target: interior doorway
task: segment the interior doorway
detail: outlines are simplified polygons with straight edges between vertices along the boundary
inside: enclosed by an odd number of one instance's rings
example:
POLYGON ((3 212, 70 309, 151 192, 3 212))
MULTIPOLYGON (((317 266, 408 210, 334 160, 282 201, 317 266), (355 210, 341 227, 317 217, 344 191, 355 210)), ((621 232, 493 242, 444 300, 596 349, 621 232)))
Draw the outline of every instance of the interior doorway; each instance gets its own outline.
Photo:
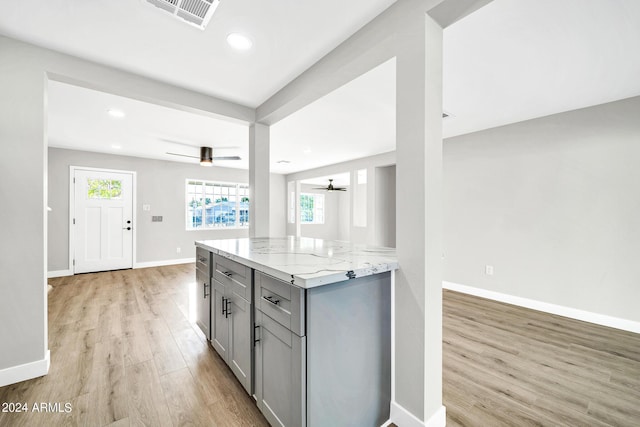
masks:
POLYGON ((74 274, 132 268, 134 248, 134 190, 135 172, 77 167, 72 166, 70 173, 70 250, 71 268, 74 274))

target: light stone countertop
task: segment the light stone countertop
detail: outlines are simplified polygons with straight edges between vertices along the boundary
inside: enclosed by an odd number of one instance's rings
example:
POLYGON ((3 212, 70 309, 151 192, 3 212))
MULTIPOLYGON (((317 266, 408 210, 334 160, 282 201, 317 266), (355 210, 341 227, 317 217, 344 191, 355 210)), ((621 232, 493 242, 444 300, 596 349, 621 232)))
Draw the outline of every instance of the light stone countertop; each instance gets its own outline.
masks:
POLYGON ((398 264, 395 249, 347 242, 308 238, 283 237, 285 238, 245 238, 195 241, 196 245, 212 252, 268 274, 302 288, 310 288, 355 278, 387 272, 398 268, 398 264))

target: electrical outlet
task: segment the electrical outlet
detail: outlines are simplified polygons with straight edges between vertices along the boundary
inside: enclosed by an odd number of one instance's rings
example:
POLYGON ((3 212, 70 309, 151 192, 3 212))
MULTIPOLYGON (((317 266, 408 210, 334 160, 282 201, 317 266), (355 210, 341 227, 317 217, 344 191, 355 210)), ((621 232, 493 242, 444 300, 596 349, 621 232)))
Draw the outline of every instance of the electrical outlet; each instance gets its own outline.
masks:
POLYGON ((181 253, 181 249, 182 248, 178 247, 177 246, 176 251, 179 255, 181 253))
POLYGON ((494 273, 494 267, 491 265, 486 265, 485 268, 485 274, 488 275, 493 275, 494 273))

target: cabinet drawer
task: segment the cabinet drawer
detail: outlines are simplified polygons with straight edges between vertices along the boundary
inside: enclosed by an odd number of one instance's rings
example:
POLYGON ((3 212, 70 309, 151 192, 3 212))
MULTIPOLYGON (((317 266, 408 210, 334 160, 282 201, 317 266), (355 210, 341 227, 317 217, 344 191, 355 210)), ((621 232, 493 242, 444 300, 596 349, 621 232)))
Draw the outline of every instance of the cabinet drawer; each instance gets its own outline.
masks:
POLYGON ((267 275, 259 271, 255 271, 256 307, 276 321, 299 336, 305 336, 305 306, 304 302, 305 294, 305 290, 267 275))
POLYGON ((216 256, 215 261, 215 267, 216 273, 219 272, 224 276, 233 278, 236 281, 248 285, 250 284, 251 276, 251 269, 248 267, 239 263, 223 257, 221 256, 216 256))
POLYGON ((210 271, 209 269, 210 263, 211 253, 205 249, 198 247, 196 249, 196 268, 204 273, 208 276, 210 271))
POLYGON ((215 269, 213 273, 214 278, 226 287, 229 288, 232 293, 241 297, 250 302, 251 300, 251 270, 250 268, 236 262, 217 256, 215 259, 215 269))

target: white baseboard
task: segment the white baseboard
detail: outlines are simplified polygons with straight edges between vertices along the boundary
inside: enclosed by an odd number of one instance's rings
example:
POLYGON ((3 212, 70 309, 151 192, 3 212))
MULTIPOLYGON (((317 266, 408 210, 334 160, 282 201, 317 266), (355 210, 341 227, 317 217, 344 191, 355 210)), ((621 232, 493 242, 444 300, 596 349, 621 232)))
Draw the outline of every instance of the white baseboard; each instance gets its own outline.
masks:
POLYGON ((194 263, 196 258, 185 258, 183 259, 177 259, 157 261, 147 262, 136 262, 133 267, 134 269, 154 267, 163 266, 175 265, 180 264, 194 263))
POLYGON ((44 359, 0 370, 0 387, 28 380, 46 375, 48 373, 50 365, 50 351, 47 350, 44 359))
POLYGON ((64 277, 73 275, 72 271, 68 269, 66 270, 49 271, 47 274, 48 279, 49 278, 64 277))
POLYGON ((392 423, 398 426, 403 427, 425 427, 425 423, 395 401, 392 401, 390 407, 390 419, 388 423, 392 423))
POLYGON ((392 423, 400 427, 446 427, 446 410, 444 406, 441 406, 429 419, 426 423, 422 421, 396 402, 391 402, 390 411, 390 418, 382 427, 388 426, 392 423))
POLYGON ((443 282, 443 288, 480 297, 557 315, 604 326, 636 333, 640 333, 640 322, 633 321, 601 314, 568 307, 515 296, 450 282, 443 282))
POLYGON ((426 427, 446 427, 446 410, 445 406, 441 406, 429 419, 425 424, 426 427))
MULTIPOLYGON (((147 262, 138 262, 134 263, 133 267, 134 269, 164 266, 193 263, 194 263, 196 258, 186 258, 182 259, 176 259, 166 260, 147 262)), ((59 270, 57 271, 50 271, 46 274, 48 278, 54 278, 59 277, 72 276, 73 274, 72 270, 59 270)))

